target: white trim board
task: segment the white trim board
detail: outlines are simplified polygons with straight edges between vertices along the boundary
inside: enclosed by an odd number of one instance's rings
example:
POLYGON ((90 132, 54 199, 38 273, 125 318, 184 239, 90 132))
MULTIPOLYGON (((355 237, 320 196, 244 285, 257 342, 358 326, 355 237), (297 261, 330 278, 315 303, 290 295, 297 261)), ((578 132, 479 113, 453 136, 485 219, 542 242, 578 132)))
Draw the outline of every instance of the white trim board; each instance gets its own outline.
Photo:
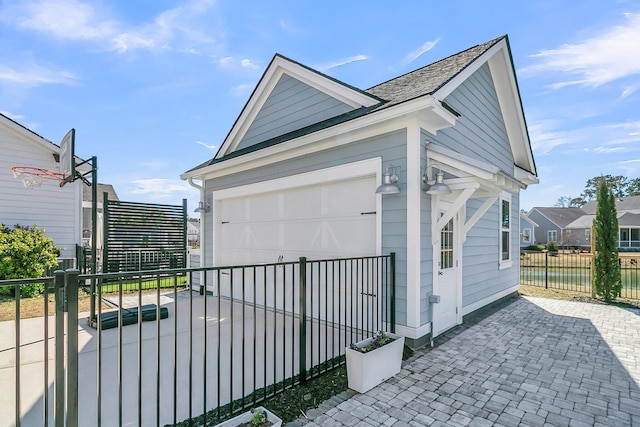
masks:
POLYGON ((519 291, 519 284, 515 285, 502 291, 463 307, 461 311, 463 316, 473 312, 512 293, 519 291))

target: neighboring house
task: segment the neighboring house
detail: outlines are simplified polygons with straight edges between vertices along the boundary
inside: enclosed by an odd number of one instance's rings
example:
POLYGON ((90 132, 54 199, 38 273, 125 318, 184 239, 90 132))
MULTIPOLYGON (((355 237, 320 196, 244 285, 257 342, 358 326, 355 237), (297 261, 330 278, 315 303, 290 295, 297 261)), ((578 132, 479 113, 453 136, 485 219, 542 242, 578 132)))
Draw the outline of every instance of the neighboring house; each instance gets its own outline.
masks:
MULTIPOLYGON (((633 249, 640 250, 640 195, 616 199, 616 210, 618 219, 619 233, 619 238, 618 247, 624 249, 633 249)), ((590 238, 592 224, 595 217, 597 202, 595 200, 585 203, 581 210, 586 214, 566 227, 574 233, 588 235, 590 238)))
POLYGON ((44 229, 47 236, 53 239, 55 245, 61 248, 60 258, 75 258, 76 246, 82 244, 82 224, 81 209, 82 185, 80 181, 67 184, 61 189, 57 180, 44 180, 39 189, 26 189, 20 180, 14 178, 11 168, 15 166, 36 167, 59 173, 59 161, 60 147, 4 115, 0 114, 0 177, 0 224, 11 227, 16 225, 27 226, 37 226, 44 229))
POLYGON ((201 214, 203 265, 232 265, 297 260, 299 256, 321 259, 396 253, 396 289, 397 331, 407 337, 409 345, 418 346, 461 322, 464 316, 518 290, 519 284, 519 191, 538 181, 507 37, 503 36, 365 90, 356 88, 280 55, 275 55, 214 158, 182 174, 180 178, 202 181, 201 197, 207 210, 201 214), (427 194, 423 174, 431 185, 439 170, 453 193, 446 195, 427 194), (376 192, 385 172, 397 173, 399 193, 382 195, 376 192), (440 304, 429 304, 430 294, 441 296, 440 304))
MULTIPOLYGON (((92 230, 92 196, 93 190, 91 186, 83 184, 83 200, 82 204, 83 220, 83 244, 86 248, 91 246, 92 230)), ((107 193, 108 200, 115 201, 120 201, 112 185, 108 184, 98 184, 97 189, 97 222, 98 232, 97 249, 101 250, 103 244, 102 240, 103 220, 103 209, 104 193, 107 193)))
POLYGON ((199 247, 200 239, 200 224, 199 220, 189 219, 187 223, 187 243, 189 247, 199 247))
POLYGON ((521 248, 530 246, 536 244, 535 237, 535 230, 538 225, 524 214, 520 212, 520 246, 521 248))
POLYGON ((580 246, 585 244, 580 232, 575 229, 567 230, 567 226, 577 219, 585 215, 585 213, 581 208, 573 207, 568 208, 564 207, 534 207, 528 212, 527 217, 536 223, 534 234, 534 239, 537 244, 545 245, 550 242, 554 242, 561 246, 580 246))

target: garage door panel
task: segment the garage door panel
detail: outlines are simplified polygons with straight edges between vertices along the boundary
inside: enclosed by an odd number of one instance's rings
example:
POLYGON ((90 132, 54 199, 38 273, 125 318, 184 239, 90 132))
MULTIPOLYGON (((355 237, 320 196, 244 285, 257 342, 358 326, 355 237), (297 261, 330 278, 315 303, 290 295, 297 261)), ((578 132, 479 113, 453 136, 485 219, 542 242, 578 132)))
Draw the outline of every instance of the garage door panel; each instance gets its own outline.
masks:
POLYGON ((376 181, 374 175, 367 177, 333 182, 319 185, 293 188, 277 192, 256 194, 242 198, 221 200, 219 211, 223 222, 221 229, 219 250, 225 253, 218 258, 229 263, 241 263, 245 264, 277 262, 281 255, 287 261, 295 260, 302 255, 312 259, 375 255, 376 251, 376 181))

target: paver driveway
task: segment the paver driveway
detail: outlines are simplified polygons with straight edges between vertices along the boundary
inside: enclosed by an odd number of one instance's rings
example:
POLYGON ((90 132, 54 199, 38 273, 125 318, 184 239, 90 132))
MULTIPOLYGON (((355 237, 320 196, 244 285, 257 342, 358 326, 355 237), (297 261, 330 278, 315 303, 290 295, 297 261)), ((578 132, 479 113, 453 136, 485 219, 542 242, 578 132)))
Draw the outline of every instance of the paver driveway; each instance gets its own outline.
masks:
POLYGON ((388 426, 422 425, 529 426, 640 426, 640 311, 595 304, 527 297, 518 297, 507 302, 491 314, 475 319, 437 339, 435 347, 416 352, 410 360, 405 362, 399 375, 365 394, 346 393, 342 397, 347 399, 334 406, 329 402, 308 413, 310 421, 307 425, 388 426))

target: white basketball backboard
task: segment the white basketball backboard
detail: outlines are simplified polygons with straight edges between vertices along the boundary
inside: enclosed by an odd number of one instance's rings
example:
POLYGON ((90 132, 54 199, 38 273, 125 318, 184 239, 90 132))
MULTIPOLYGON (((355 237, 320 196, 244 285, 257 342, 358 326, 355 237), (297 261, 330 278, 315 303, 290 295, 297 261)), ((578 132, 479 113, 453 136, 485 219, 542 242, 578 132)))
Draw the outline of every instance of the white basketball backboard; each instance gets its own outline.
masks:
POLYGON ((60 143, 60 171, 63 175, 63 181, 61 182, 61 186, 69 182, 74 181, 76 177, 74 152, 75 150, 75 129, 72 128, 65 136, 60 143))

